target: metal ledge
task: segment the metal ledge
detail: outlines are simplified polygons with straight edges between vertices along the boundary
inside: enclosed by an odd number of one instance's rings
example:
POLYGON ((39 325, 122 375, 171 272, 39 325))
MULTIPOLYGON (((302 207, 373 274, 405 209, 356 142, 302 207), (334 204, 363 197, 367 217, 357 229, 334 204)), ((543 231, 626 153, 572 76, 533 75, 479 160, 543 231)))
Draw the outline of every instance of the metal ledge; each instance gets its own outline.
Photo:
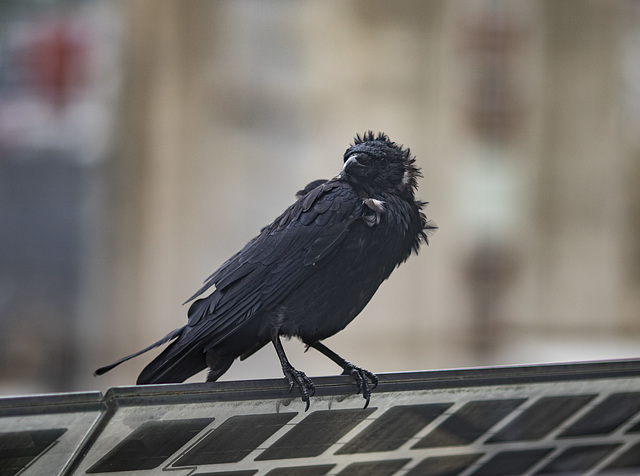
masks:
POLYGON ((95 474, 144 475, 169 470, 178 475, 245 475, 326 474, 335 475, 374 474, 477 476, 499 474, 638 474, 640 470, 640 359, 626 360, 489 367, 381 374, 369 408, 364 410, 362 397, 354 394, 355 386, 348 376, 315 377, 316 394, 307 413, 295 390, 290 394, 285 379, 121 387, 109 389, 105 395, 95 392, 0 398, 0 448, 0 472, 3 476, 52 474, 75 475, 95 474))

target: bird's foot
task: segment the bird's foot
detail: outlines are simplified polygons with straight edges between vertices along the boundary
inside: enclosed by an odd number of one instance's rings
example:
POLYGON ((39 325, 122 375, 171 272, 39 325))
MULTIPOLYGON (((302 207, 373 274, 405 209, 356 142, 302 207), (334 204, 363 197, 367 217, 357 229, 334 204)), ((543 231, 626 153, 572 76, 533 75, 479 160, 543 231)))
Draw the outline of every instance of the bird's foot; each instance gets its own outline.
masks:
POLYGON ((357 386, 357 394, 362 393, 363 398, 366 400, 364 408, 365 410, 368 406, 370 401, 371 391, 377 387, 378 383, 378 377, 373 373, 365 369, 358 367, 348 361, 343 368, 343 375, 351 375, 355 381, 357 386), (371 386, 369 382, 371 382, 371 386))
POLYGON ((289 384, 289 392, 291 392, 296 384, 299 387, 302 395, 302 400, 306 403, 305 412, 309 409, 310 403, 310 397, 315 394, 315 387, 312 381, 304 372, 296 370, 294 367, 290 365, 284 366, 283 364, 283 373, 289 384))

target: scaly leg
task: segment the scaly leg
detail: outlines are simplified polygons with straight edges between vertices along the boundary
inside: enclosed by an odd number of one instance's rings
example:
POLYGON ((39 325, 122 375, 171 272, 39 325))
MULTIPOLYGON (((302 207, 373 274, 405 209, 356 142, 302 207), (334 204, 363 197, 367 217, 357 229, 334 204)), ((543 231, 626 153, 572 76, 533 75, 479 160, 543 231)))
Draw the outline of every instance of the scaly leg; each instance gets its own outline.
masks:
POLYGON ((300 389, 302 395, 302 399, 306 404, 305 411, 309 410, 310 402, 310 396, 315 395, 315 388, 311 379, 304 373, 295 369, 290 363, 287 358, 280 340, 279 334, 275 331, 271 339, 280 361, 285 378, 287 379, 290 387, 289 392, 297 384, 300 389))
POLYGON ((343 368, 343 375, 351 375, 354 379, 357 385, 358 393, 362 392, 363 397, 366 401, 364 408, 366 409, 370 401, 371 391, 377 387, 378 383, 378 379, 376 375, 365 369, 358 367, 344 359, 320 342, 307 343, 308 347, 312 347, 326 356, 342 368, 343 368), (373 385, 371 388, 369 384, 370 380, 373 385))

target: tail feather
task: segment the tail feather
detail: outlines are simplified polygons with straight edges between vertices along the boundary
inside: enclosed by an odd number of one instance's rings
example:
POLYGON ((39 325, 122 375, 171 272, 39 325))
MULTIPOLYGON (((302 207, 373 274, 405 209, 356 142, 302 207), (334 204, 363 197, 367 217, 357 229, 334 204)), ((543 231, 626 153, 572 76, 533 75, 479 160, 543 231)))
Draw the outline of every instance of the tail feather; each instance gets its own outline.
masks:
POLYGON ((143 369, 138 378, 136 384, 139 385, 169 383, 180 383, 207 367, 204 350, 204 344, 191 343, 186 346, 180 339, 173 342, 160 354, 143 369))
POLYGON ((186 326, 182 327, 174 330, 158 341, 143 349, 137 352, 122 358, 115 362, 109 365, 100 368, 95 371, 93 375, 101 375, 109 371, 120 364, 140 355, 161 345, 177 337, 182 333, 186 326))
POLYGON ((206 381, 211 382, 215 381, 222 375, 226 372, 235 360, 235 356, 226 356, 217 354, 213 349, 206 352, 206 363, 209 368, 209 370, 206 381))

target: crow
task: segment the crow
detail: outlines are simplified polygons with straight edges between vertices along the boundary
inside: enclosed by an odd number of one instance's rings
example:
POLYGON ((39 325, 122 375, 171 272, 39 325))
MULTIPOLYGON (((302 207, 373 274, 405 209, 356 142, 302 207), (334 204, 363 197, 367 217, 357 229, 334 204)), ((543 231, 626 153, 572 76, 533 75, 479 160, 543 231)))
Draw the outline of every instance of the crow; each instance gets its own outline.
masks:
POLYGON ((365 409, 378 382, 376 375, 347 361, 324 345, 322 341, 342 330, 362 311, 383 281, 423 243, 428 244, 428 236, 436 228, 421 210, 427 203, 415 199, 418 178, 422 176, 409 149, 392 142, 386 134, 369 131, 356 137, 344 154, 342 171, 331 180, 316 180, 297 193, 297 201, 205 280, 204 284, 185 304, 195 299, 189 308, 187 323, 146 348, 99 369, 94 373, 101 375, 121 363, 168 342, 168 346, 142 370, 137 380, 137 385, 181 382, 208 367, 207 381, 215 381, 228 370, 236 358, 246 359, 271 341, 278 356, 290 391, 297 385, 307 409, 315 390, 312 380, 303 372, 294 368, 285 354, 280 337, 295 337, 325 355, 343 369, 343 374, 351 375, 365 400, 365 409), (199 297, 210 289, 214 290, 206 297, 199 297))

